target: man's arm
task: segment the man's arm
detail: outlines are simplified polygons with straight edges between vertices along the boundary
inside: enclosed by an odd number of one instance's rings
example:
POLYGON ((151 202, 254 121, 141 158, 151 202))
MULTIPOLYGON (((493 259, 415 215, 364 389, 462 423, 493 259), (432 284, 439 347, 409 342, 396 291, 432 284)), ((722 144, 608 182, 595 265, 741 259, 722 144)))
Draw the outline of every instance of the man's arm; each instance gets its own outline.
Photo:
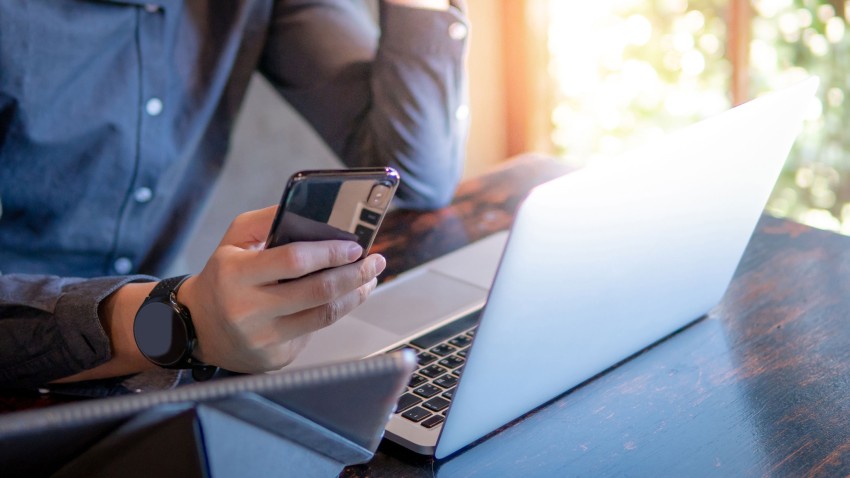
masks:
MULTIPOLYGON (((362 248, 353 241, 301 242, 264 250, 262 243, 273 219, 276 206, 240 215, 232 224, 201 273, 188 279, 180 289, 177 298, 191 313, 198 339, 195 357, 204 362, 239 372, 258 372, 279 369, 291 361, 303 346, 310 333, 333 323, 363 302, 376 285, 376 277, 385 267, 385 258, 373 254, 361 261, 362 248)), ((0 387, 33 387, 52 381, 62 382, 95 379, 130 374, 154 367, 141 354, 135 344, 132 330, 135 314, 155 283, 135 283, 131 281, 151 279, 144 276, 91 279, 67 279, 43 276, 0 275, 0 387)))
POLYGON ((154 279, 146 276, 110 277, 87 279, 18 274, 0 275, 0 386, 32 387, 103 365, 111 359, 110 336, 99 321, 98 306, 116 291, 130 286, 145 287, 149 284, 130 284, 134 281, 148 281, 154 279))
POLYGON ((391 165, 401 172, 402 182, 397 197, 400 204, 408 207, 431 208, 449 203, 461 175, 467 127, 466 82, 464 61, 467 27, 463 11, 436 0, 384 0, 380 2, 379 30, 359 2, 339 2, 323 0, 278 1, 260 67, 282 95, 306 118, 336 154, 349 166, 391 165))

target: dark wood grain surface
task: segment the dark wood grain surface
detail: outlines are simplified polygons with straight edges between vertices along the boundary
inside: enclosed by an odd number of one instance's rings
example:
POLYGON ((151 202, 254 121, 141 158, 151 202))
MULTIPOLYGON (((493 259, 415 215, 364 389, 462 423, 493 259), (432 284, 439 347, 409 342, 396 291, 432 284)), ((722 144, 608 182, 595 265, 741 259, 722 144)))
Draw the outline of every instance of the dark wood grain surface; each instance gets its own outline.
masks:
POLYGON ((485 175, 463 182, 458 189, 450 206, 434 211, 427 212, 400 210, 390 212, 382 224, 371 251, 383 254, 387 259, 387 268, 381 277, 382 281, 389 280, 400 273, 499 231, 509 229, 518 206, 534 186, 568 173, 571 168, 549 158, 529 154, 515 159, 485 175))
MULTIPOLYGON (((345 468, 344 477, 504 476, 850 476, 850 239, 766 216, 760 222, 725 298, 709 315, 614 368, 551 401, 462 452, 438 463, 384 442, 371 463, 345 468)), ((509 226, 518 204, 533 186, 570 171, 563 165, 540 157, 524 156, 483 177, 463 183, 452 206, 433 212, 394 211, 386 218, 375 248, 389 259, 385 279, 509 226)), ((50 405, 50 400, 36 395, 10 397, 0 394, 0 406, 4 409, 50 405)), ((509 382, 501 389, 510 394, 509 382)))
MULTIPOLYGON (((343 476, 711 476, 850 476, 850 238, 763 216, 723 301, 703 318, 638 355, 535 410, 472 447, 441 462, 408 453, 384 443, 370 464, 346 468, 343 476)), ((388 256, 390 273, 397 273, 509 225, 519 201, 532 186, 568 171, 565 167, 541 158, 525 157, 494 173, 463 184, 452 207, 432 213, 399 212, 388 219, 377 248, 388 256)))

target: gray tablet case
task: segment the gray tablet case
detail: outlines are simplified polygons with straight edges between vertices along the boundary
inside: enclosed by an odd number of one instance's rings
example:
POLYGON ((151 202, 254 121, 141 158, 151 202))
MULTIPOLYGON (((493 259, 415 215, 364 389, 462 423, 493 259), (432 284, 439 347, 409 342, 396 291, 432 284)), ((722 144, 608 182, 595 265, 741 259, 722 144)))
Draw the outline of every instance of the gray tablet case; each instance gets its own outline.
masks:
POLYGON ((182 478, 248 476, 337 476, 344 466, 369 461, 379 443, 386 423, 414 368, 416 358, 412 352, 404 351, 363 360, 267 375, 241 376, 181 387, 171 390, 80 402, 0 416, 0 477, 25 476, 96 477, 103 476, 178 476, 182 478))

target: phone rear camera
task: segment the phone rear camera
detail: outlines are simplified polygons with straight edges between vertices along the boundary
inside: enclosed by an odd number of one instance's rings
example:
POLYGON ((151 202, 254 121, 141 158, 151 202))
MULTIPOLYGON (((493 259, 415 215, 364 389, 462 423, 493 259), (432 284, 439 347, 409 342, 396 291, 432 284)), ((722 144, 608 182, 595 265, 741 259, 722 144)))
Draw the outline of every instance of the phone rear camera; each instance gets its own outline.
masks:
POLYGON ((373 187, 370 193, 367 203, 370 207, 381 208, 385 206, 387 202, 390 192, 390 188, 382 184, 378 184, 373 187))

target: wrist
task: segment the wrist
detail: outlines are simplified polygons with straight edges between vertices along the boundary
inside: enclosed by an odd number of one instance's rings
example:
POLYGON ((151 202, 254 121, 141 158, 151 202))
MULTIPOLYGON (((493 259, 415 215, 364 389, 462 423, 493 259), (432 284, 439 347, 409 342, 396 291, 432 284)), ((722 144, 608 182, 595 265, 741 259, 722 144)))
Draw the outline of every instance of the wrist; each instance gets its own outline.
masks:
POLYGON ((135 283, 127 284, 101 302, 99 309, 99 314, 102 326, 110 339, 113 365, 125 368, 130 372, 134 372, 155 368, 152 364, 145 358, 136 345, 133 333, 133 322, 136 313, 156 283, 151 282, 147 283, 135 283))
POLYGON ((155 281, 146 283, 128 283, 117 290, 101 301, 98 307, 98 317, 110 343, 111 357, 109 361, 96 367, 56 381, 58 383, 86 380, 93 380, 136 373, 155 368, 144 356, 136 345, 133 333, 133 323, 136 312, 155 285, 155 281))
MULTIPOLYGON (((184 278, 175 286, 171 295, 171 299, 182 312, 192 336, 188 344, 188 355, 184 364, 191 368, 192 376, 195 381, 205 381, 213 377, 219 370, 218 366, 213 365, 201 345, 202 341, 199 331, 200 318, 204 316, 201 305, 202 301, 198 300, 196 282, 198 277, 193 275, 184 278)), ((207 330, 210 328, 201 325, 200 329, 207 330)))
POLYGON ((193 377, 197 380, 210 379, 217 369, 199 361, 193 354, 197 343, 197 338, 191 314, 186 306, 180 303, 177 297, 180 288, 191 276, 183 275, 161 280, 152 290, 136 314, 133 327, 134 337, 140 351, 149 361, 163 368, 172 369, 191 369, 193 377))

